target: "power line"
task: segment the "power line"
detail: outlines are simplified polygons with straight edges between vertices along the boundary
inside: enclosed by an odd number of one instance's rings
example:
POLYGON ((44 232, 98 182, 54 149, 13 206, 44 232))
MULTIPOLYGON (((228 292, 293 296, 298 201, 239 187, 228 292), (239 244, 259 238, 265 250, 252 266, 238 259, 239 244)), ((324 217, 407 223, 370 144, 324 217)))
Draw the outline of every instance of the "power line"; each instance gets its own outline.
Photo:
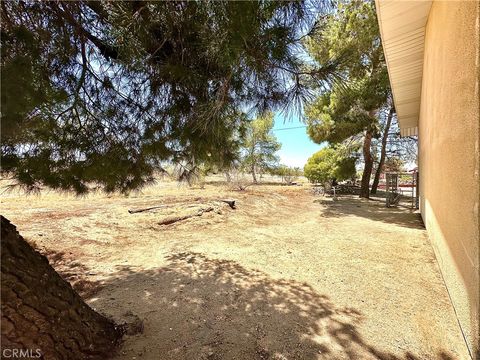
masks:
POLYGON ((272 129, 272 131, 278 131, 289 130, 296 129, 305 128, 308 126, 306 125, 302 125, 304 126, 301 126, 286 128, 272 129))

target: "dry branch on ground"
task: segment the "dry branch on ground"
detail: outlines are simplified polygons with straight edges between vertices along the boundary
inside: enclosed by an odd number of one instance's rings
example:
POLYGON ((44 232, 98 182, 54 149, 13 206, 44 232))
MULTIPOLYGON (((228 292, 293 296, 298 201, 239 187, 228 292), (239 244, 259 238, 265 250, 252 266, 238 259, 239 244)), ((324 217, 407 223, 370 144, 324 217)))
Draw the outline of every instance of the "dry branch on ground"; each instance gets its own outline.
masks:
MULTIPOLYGON (((174 203, 172 204, 167 204, 150 207, 138 209, 130 209, 127 211, 131 214, 143 212, 160 209, 165 208, 167 208, 179 205, 178 203, 174 203)), ((231 209, 235 209, 236 207, 235 202, 237 201, 233 200, 222 199, 215 202, 222 202, 228 204, 231 209)), ((180 204, 180 206, 178 207, 184 207, 182 208, 189 207, 194 207, 199 205, 188 205, 180 204)))
POLYGON ((180 203, 166 204, 144 208, 138 209, 129 209, 128 212, 132 214, 162 209, 174 210, 175 215, 170 215, 163 218, 158 222, 158 225, 168 225, 195 217, 201 216, 205 213, 213 211, 218 214, 222 213, 221 208, 228 205, 231 209, 236 209, 235 200, 220 199, 206 203, 193 204, 189 203, 180 203), (184 212, 188 209, 187 213, 184 212), (194 208, 193 211, 190 209, 194 208))

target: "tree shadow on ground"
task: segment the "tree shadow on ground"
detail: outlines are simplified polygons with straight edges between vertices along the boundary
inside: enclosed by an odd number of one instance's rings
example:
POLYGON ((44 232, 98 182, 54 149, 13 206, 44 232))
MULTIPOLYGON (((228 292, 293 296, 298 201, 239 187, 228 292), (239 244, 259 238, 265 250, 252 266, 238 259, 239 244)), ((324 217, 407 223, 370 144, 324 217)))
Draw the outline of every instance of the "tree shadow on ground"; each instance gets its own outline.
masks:
MULTIPOLYGON (((198 253, 179 253, 167 257, 168 265, 157 269, 147 270, 130 266, 117 266, 117 272, 101 284, 102 288, 96 295, 88 300, 91 306, 118 321, 127 313, 132 313, 144 320, 144 333, 127 338, 117 358, 168 359, 343 359, 418 360, 426 358, 410 353, 391 353, 365 341, 358 328, 364 318, 358 309, 337 307, 327 296, 319 294, 308 284, 282 279, 274 279, 261 272, 247 269, 235 262, 210 258, 198 253)), ((447 352, 441 352, 435 357, 444 360, 454 360, 447 352)))
POLYGON ((376 221, 380 221, 386 223, 399 225, 405 227, 417 229, 424 229, 425 227, 420 214, 405 206, 405 204, 400 204, 400 206, 387 208, 383 200, 379 198, 375 198, 368 200, 363 199, 353 196, 340 196, 335 200, 324 198, 319 198, 314 201, 326 207, 320 216, 330 218, 339 218, 349 216, 361 217, 376 221))

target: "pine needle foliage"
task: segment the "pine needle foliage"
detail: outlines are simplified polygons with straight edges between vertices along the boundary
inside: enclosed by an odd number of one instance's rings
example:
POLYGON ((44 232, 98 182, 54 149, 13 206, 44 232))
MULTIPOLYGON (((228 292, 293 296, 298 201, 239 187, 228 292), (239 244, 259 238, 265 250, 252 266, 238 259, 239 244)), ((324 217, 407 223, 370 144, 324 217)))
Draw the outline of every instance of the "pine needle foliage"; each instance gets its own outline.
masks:
MULTIPOLYGON (((2 173, 11 175, 29 190, 43 185, 84 194, 93 184, 107 191, 129 191, 140 187, 152 180, 162 161, 197 164, 207 161, 224 167, 235 158, 247 117, 301 102, 310 92, 305 80, 309 75, 299 54, 303 34, 308 33, 319 13, 325 9, 325 2, 278 1, 52 1, 13 1, 1 3, 2 141, 1 151, 2 173)), ((332 67, 320 67, 316 71, 318 81, 330 81, 334 73, 332 67)))
POLYGON ((378 119, 376 115, 377 110, 386 104, 390 93, 390 86, 380 36, 374 1, 368 0, 339 0, 337 4, 336 10, 324 17, 310 37, 306 41, 309 53, 320 65, 332 59, 338 59, 336 69, 343 74, 343 80, 321 93, 306 109, 309 136, 317 143, 326 141, 333 144, 339 143, 355 135, 367 130, 378 136, 378 119))

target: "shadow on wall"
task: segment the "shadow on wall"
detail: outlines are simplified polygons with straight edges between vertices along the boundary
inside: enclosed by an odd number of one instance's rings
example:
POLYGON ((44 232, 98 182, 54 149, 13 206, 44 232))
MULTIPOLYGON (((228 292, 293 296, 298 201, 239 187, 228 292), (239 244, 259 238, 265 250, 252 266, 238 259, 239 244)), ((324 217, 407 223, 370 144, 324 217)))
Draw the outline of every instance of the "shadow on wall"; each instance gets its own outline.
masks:
POLYGON ((420 214, 402 204, 400 206, 388 208, 385 205, 385 200, 381 198, 373 198, 369 200, 365 200, 350 196, 339 196, 335 202, 330 199, 317 199, 316 202, 326 207, 322 214, 323 217, 327 217, 338 218, 346 216, 353 216, 366 218, 375 221, 379 221, 390 224, 394 224, 408 228, 419 229, 425 229, 422 219, 420 214))
MULTIPOLYGON (((258 271, 247 270, 235 262, 207 258, 199 253, 180 253, 168 257, 169 265, 155 270, 142 270, 128 266, 119 266, 116 273, 101 285, 102 289, 88 301, 92 307, 117 319, 130 312, 144 319, 145 330, 143 334, 128 338, 120 352, 127 358, 141 354, 142 359, 157 359, 161 353, 162 359, 378 359, 384 360, 422 359, 411 353, 395 354, 385 352, 364 341, 357 328, 362 320, 361 312, 352 308, 338 308, 326 296, 318 294, 309 285, 281 279, 273 279, 258 271)), ((437 359, 454 360, 445 353, 439 353, 437 359)))

